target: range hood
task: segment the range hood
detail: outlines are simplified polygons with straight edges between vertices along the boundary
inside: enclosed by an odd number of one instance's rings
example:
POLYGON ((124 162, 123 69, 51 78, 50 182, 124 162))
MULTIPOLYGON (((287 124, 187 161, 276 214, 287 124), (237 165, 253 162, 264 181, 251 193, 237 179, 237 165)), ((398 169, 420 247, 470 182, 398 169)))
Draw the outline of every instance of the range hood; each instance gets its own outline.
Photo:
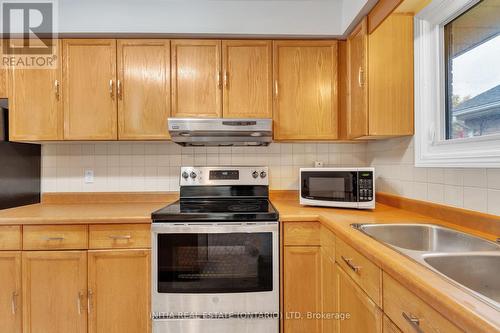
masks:
POLYGON ((272 141, 272 119, 229 119, 207 118, 168 118, 168 128, 172 141, 183 146, 268 146, 272 141))

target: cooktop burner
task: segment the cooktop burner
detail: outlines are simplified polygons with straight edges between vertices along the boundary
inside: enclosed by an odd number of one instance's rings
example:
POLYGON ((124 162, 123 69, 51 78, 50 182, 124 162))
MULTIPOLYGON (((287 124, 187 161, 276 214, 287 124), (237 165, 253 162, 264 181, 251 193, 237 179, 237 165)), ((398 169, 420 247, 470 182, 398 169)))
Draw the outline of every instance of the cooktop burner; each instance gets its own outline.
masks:
POLYGON ((268 199, 181 199, 153 213, 152 218, 154 222, 210 221, 273 221, 278 220, 278 213, 268 199))

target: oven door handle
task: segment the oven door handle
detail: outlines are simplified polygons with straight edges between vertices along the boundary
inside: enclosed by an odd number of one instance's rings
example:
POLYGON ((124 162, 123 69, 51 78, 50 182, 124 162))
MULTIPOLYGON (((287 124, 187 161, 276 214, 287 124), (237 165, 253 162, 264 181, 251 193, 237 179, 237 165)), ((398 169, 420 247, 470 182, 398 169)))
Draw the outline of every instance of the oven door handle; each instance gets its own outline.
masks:
POLYGON ((195 234, 202 233, 239 233, 270 232, 278 232, 279 228, 278 222, 269 222, 263 223, 255 222, 255 224, 251 223, 233 224, 189 223, 152 223, 152 232, 157 234, 166 233, 191 233, 195 234))

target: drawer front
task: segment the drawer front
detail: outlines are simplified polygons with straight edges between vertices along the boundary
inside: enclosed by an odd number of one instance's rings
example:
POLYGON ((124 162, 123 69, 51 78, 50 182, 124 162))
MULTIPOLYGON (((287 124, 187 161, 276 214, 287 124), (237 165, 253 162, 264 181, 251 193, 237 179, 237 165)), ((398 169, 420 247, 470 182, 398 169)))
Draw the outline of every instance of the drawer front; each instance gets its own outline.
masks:
POLYGON ((61 225, 55 226, 45 225, 43 226, 25 226, 23 229, 23 250, 49 250, 72 249, 88 249, 88 227, 85 225, 61 225))
POLYGON ((151 248, 151 228, 149 224, 121 224, 117 225, 89 225, 89 249, 107 249, 130 248, 151 248))
POLYGON ((385 315, 384 314, 383 323, 383 333, 402 333, 402 331, 385 315))
POLYGON ((382 307, 382 271, 379 267, 341 240, 337 238, 336 243, 335 260, 344 270, 370 297, 379 307, 382 307))
POLYGON ((0 226, 0 250, 21 250, 22 239, 21 226, 0 226))
POLYGON ((415 332, 434 333, 441 332, 454 333, 463 332, 431 307, 384 272, 383 277, 384 288, 383 292, 384 310, 388 317, 404 332, 415 332))
POLYGON ((298 246, 305 245, 321 245, 321 235, 320 237, 321 229, 321 225, 317 222, 284 222, 284 245, 294 245, 298 246))

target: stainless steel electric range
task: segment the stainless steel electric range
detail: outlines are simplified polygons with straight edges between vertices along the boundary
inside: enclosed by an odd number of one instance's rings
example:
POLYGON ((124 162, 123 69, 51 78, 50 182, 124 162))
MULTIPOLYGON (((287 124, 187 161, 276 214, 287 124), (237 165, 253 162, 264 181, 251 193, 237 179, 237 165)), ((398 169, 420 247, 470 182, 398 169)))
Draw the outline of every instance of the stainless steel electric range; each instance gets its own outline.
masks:
POLYGON ((278 213, 269 200, 268 171, 266 167, 181 167, 179 200, 153 213, 152 240, 152 308, 154 333, 198 333, 232 333, 245 332, 277 333, 279 329, 279 238, 278 213))

